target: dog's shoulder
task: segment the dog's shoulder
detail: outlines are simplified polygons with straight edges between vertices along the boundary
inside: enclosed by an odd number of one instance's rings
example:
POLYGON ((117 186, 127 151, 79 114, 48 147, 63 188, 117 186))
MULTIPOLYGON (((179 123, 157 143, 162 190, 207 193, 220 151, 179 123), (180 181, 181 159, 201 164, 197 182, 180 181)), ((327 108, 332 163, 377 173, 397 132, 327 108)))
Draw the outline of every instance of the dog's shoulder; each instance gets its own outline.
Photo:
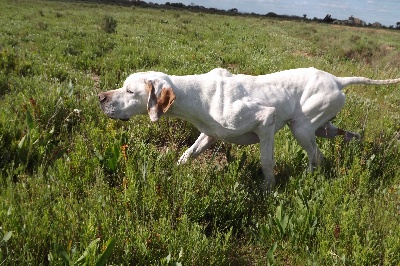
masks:
POLYGON ((221 68, 216 68, 212 70, 205 74, 212 76, 229 77, 233 76, 233 74, 229 71, 227 69, 221 68))

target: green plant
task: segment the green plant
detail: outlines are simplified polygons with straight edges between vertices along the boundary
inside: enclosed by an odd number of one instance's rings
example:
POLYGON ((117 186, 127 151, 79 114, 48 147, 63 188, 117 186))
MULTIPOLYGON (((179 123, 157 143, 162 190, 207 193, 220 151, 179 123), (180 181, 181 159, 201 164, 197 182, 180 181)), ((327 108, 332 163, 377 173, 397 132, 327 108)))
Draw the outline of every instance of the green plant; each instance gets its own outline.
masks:
POLYGON ((112 33, 116 33, 117 24, 118 24, 116 19, 113 16, 109 15, 105 15, 102 19, 101 23, 100 24, 101 28, 107 33, 111 34, 112 33))
POLYGON ((52 250, 49 254, 49 262, 53 264, 57 264, 57 259, 59 259, 66 265, 91 265, 102 266, 106 265, 107 261, 111 255, 114 248, 116 244, 116 238, 110 238, 105 245, 101 254, 100 255, 96 254, 99 248, 97 243, 101 240, 98 238, 89 243, 86 249, 80 257, 75 261, 70 257, 69 252, 62 247, 54 243, 52 250))
POLYGON ((0 241, 0 260, 3 264, 6 260, 6 259, 3 261, 4 256, 7 255, 8 250, 6 248, 5 250, 6 244, 10 239, 12 236, 12 231, 8 231, 10 232, 5 233, 3 237, 0 241))
POLYGON ((274 264, 275 262, 274 253, 276 250, 278 245, 277 242, 274 242, 274 243, 270 249, 268 250, 267 255, 267 260, 268 264, 274 264))

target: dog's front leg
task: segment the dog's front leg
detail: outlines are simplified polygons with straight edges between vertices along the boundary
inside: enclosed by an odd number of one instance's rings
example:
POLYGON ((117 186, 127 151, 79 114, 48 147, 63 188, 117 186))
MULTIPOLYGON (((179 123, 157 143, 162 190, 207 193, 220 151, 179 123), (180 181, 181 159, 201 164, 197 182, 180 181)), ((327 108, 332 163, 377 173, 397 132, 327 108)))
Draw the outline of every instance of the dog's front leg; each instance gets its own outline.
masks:
POLYGON ((263 115, 259 117, 262 118, 261 124, 259 125, 256 133, 258 134, 260 141, 260 159, 262 170, 264 177, 261 184, 261 188, 265 191, 269 191, 275 186, 276 182, 274 176, 274 168, 275 164, 274 159, 274 145, 275 123, 275 114, 276 116, 275 108, 271 107, 267 108, 263 108, 262 114, 263 115))
POLYGON ((178 161, 177 165, 184 164, 187 162, 189 158, 194 158, 196 157, 202 152, 208 148, 216 141, 215 138, 209 136, 203 133, 202 132, 194 144, 188 149, 183 154, 178 161))

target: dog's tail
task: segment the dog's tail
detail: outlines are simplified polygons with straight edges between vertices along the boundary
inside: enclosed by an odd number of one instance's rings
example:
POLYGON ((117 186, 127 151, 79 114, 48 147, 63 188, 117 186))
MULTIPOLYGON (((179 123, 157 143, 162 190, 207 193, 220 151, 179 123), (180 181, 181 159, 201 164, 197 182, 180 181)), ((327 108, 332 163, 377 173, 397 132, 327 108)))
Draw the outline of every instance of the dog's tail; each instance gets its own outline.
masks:
POLYGON ((349 85, 357 84, 376 85, 387 85, 391 84, 400 83, 400 78, 396 79, 380 80, 374 80, 362 77, 338 77, 338 81, 341 86, 341 88, 343 88, 349 85))

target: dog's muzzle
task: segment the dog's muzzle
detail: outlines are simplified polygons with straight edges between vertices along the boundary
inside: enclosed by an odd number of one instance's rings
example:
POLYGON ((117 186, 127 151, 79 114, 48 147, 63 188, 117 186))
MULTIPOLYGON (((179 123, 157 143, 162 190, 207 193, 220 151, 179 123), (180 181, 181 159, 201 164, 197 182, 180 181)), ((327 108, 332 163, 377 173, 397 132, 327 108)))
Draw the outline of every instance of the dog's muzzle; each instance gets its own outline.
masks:
POLYGON ((108 116, 113 119, 118 119, 122 121, 127 121, 131 118, 128 117, 124 118, 118 118, 113 115, 115 110, 116 109, 112 106, 114 105, 107 104, 107 100, 109 96, 107 92, 102 92, 98 94, 98 98, 102 111, 108 116))

